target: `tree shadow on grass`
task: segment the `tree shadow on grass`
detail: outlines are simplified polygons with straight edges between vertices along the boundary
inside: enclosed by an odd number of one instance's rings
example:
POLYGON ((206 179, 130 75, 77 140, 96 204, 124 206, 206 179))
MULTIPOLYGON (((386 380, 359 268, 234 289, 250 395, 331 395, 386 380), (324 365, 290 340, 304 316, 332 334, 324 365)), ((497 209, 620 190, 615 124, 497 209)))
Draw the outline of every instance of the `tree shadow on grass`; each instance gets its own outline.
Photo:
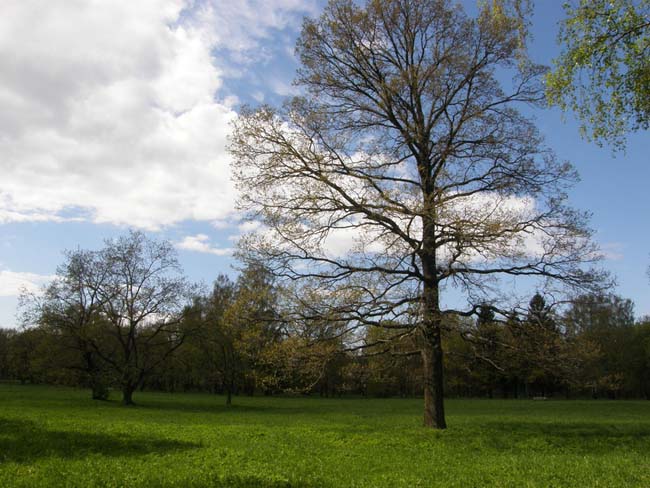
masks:
POLYGON ((144 409, 149 409, 157 411, 176 411, 190 413, 219 413, 226 414, 249 413, 257 413, 287 415, 306 413, 312 414, 325 412, 321 409, 308 408, 304 406, 274 405, 260 405, 240 404, 235 401, 232 405, 228 406, 224 403, 216 402, 190 402, 180 398, 178 401, 170 400, 159 401, 153 400, 147 400, 136 404, 137 408, 144 409))
POLYGON ((198 444, 174 440, 139 437, 110 435, 101 433, 48 430, 31 421, 12 419, 0 418, 0 464, 5 462, 29 463, 41 458, 51 457, 66 458, 82 458, 88 455, 95 454, 112 457, 145 455, 155 453, 160 454, 172 451, 201 447, 198 444))
POLYGON ((647 453, 650 442, 650 425, 642 425, 631 423, 563 422, 523 422, 511 421, 495 422, 491 421, 482 425, 482 433, 488 436, 493 442, 493 448, 505 451, 527 449, 534 450, 541 449, 581 455, 608 455, 614 452, 622 453, 624 452, 642 454, 647 453))

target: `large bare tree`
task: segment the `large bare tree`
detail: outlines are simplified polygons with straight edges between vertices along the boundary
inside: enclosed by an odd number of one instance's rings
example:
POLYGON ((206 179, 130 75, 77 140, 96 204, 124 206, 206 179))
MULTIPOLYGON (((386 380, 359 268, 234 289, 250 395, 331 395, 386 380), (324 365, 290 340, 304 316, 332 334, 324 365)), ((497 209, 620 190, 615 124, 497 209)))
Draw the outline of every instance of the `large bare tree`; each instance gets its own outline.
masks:
POLYGON ((448 0, 369 0, 363 7, 350 0, 331 0, 318 20, 306 20, 296 47, 302 64, 296 81, 305 95, 289 100, 281 110, 266 106, 244 111, 235 123, 231 145, 242 210, 263 226, 242 240, 243 255, 260 259, 296 289, 298 297, 319 295, 311 307, 301 304, 303 318, 326 319, 346 324, 347 343, 353 349, 369 326, 383 327, 391 334, 381 334, 382 342, 416 336, 424 363, 424 425, 444 429, 442 329, 456 323, 451 316, 476 314, 483 303, 491 303, 496 313, 512 306, 508 289, 515 277, 546 291, 567 286, 588 287, 600 278, 583 265, 597 258, 583 215, 566 206, 566 191, 577 177, 570 163, 558 162, 547 148, 533 123, 519 111, 522 106, 535 106, 543 100, 541 77, 546 70, 526 59, 525 27, 516 2, 486 2, 476 18, 469 18, 460 6, 448 0), (462 306, 445 307, 440 293, 455 286, 462 306))

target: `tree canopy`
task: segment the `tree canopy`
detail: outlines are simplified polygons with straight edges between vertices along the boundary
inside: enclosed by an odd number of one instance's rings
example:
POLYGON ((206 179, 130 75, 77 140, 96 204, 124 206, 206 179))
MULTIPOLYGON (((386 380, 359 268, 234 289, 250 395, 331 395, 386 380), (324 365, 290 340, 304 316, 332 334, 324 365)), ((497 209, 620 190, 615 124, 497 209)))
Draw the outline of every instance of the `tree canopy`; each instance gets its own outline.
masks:
POLYGON ((584 135, 598 143, 609 142, 619 149, 625 146, 625 133, 642 129, 647 129, 650 123, 650 0, 579 0, 579 2, 565 2, 566 19, 562 21, 558 40, 562 47, 562 52, 556 60, 554 70, 547 77, 547 92, 550 103, 574 111, 580 120, 584 135))

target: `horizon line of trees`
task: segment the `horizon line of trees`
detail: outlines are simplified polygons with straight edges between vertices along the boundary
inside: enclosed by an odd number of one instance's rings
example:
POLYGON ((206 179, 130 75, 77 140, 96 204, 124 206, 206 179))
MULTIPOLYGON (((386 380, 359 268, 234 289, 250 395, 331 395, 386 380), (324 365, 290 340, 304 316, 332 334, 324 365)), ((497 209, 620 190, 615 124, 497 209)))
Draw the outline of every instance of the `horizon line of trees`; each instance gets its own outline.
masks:
MULTIPOLYGON (((308 313, 285 315, 286 291, 277 286, 272 275, 260 262, 246 265, 236 279, 220 274, 209 292, 190 285, 183 276, 170 243, 149 240, 143 233, 136 232, 109 242, 102 251, 69 251, 56 277, 41 293, 23 297, 24 324, 21 329, 0 329, 0 380, 63 385, 89 388, 94 399, 107 399, 110 388, 121 390, 123 403, 132 405, 134 392, 143 389, 177 392, 206 392, 224 394, 229 405, 234 395, 291 393, 296 394, 386 396, 422 396, 424 372, 417 334, 406 334, 397 341, 386 328, 367 327, 353 344, 345 336, 346 325, 334 321, 305 319, 308 313)), ((520 398, 558 396, 650 399, 650 316, 635 320, 632 302, 613 294, 581 295, 560 311, 548 303, 539 292, 532 297, 525 311, 502 317, 487 303, 480 305, 475 317, 451 316, 445 331, 445 390, 448 397, 520 398)))

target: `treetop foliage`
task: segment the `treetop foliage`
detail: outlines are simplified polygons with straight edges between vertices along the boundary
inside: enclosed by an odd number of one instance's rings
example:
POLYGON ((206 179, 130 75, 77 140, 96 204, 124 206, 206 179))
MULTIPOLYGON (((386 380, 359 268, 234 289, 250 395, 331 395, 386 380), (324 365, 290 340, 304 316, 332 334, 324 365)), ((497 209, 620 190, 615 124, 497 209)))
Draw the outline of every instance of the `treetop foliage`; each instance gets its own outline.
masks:
POLYGON ((565 3, 567 18, 562 22, 558 39, 563 48, 561 54, 555 61, 554 70, 547 76, 547 94, 550 103, 564 110, 569 109, 576 113, 581 122, 583 134, 599 144, 610 142, 616 150, 624 148, 626 132, 648 129, 650 122, 650 0, 580 0, 565 3))

